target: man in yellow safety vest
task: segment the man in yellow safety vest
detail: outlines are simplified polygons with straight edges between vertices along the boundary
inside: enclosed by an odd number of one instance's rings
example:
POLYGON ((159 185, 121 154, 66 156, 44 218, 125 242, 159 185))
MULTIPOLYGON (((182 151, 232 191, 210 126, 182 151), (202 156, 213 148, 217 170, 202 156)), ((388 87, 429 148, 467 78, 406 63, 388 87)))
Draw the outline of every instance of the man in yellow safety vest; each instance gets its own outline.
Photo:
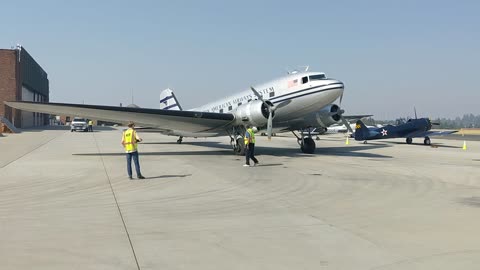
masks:
POLYGON ((88 130, 89 132, 93 132, 93 121, 91 120, 89 120, 88 125, 88 130))
POLYGON ((251 126, 252 125, 247 125, 246 128, 247 128, 244 139, 245 147, 246 164, 242 165, 245 167, 249 167, 250 165, 250 160, 251 158, 254 162, 254 166, 256 166, 259 162, 255 157, 255 133, 257 130, 256 128, 251 126))
POLYGON ((127 170, 129 179, 133 179, 132 174, 132 168, 131 163, 132 157, 135 164, 136 172, 138 179, 145 179, 145 177, 141 174, 139 161, 138 148, 138 142, 141 142, 142 140, 138 135, 134 128, 135 126, 133 122, 129 122, 128 125, 129 128, 123 132, 122 138, 122 142, 121 142, 125 149, 127 161, 127 170))

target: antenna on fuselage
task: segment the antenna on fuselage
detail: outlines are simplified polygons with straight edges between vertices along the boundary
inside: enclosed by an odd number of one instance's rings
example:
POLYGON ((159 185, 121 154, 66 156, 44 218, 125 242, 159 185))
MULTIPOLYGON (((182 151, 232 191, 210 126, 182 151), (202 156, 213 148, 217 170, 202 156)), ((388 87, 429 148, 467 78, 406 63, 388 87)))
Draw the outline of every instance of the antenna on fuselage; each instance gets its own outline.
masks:
POLYGON ((307 66, 299 66, 299 68, 304 68, 304 71, 302 72, 307 72, 309 69, 309 65, 305 65, 307 66))

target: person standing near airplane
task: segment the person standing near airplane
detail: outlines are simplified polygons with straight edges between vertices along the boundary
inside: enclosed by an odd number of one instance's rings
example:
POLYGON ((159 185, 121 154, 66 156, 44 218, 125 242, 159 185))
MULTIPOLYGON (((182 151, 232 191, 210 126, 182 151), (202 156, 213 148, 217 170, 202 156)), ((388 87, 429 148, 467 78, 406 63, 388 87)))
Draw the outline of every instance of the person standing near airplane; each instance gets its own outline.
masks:
POLYGON ((129 179, 133 179, 132 174, 132 168, 131 163, 132 157, 135 164, 136 173, 138 179, 145 179, 145 177, 141 174, 139 161, 138 148, 138 142, 141 142, 142 140, 138 135, 134 128, 135 127, 134 123, 130 121, 128 124, 129 128, 125 131, 123 133, 121 142, 125 149, 127 161, 127 170, 129 179))
POLYGON ((253 127, 251 125, 247 125, 247 128, 244 139, 245 144, 245 148, 246 164, 242 165, 245 167, 249 167, 250 165, 250 160, 251 158, 254 162, 254 166, 256 166, 259 162, 255 157, 255 132, 257 132, 258 131, 256 127, 251 128, 253 127))
POLYGON ((93 132, 93 121, 90 119, 88 123, 88 130, 89 132, 93 132))

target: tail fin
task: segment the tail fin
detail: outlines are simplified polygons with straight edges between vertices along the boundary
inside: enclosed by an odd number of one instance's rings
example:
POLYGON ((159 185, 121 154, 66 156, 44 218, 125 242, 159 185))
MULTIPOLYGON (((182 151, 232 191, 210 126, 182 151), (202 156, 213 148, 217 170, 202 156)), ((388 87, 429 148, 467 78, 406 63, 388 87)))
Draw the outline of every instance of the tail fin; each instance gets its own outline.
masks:
POLYGON ((356 123, 355 136, 355 140, 359 141, 363 141, 367 139, 369 134, 369 131, 365 124, 360 120, 359 119, 356 123))
POLYGON ((182 110, 182 108, 173 92, 170 88, 167 88, 160 93, 160 109, 167 110, 182 110))

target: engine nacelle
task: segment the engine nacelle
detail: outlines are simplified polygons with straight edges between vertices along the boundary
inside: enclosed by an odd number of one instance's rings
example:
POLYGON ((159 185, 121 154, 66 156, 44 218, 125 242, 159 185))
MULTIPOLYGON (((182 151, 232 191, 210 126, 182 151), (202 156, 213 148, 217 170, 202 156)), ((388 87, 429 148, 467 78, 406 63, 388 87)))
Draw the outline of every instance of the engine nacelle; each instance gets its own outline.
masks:
POLYGON ((253 126, 259 127, 266 126, 269 114, 269 109, 267 105, 263 102, 259 100, 254 100, 249 102, 238 107, 234 112, 236 124, 239 125, 244 125, 249 124, 253 126))
POLYGON ((326 127, 336 123, 341 120, 341 113, 342 113, 339 106, 335 104, 330 104, 323 109, 316 113, 316 122, 318 122, 319 126, 326 127))

